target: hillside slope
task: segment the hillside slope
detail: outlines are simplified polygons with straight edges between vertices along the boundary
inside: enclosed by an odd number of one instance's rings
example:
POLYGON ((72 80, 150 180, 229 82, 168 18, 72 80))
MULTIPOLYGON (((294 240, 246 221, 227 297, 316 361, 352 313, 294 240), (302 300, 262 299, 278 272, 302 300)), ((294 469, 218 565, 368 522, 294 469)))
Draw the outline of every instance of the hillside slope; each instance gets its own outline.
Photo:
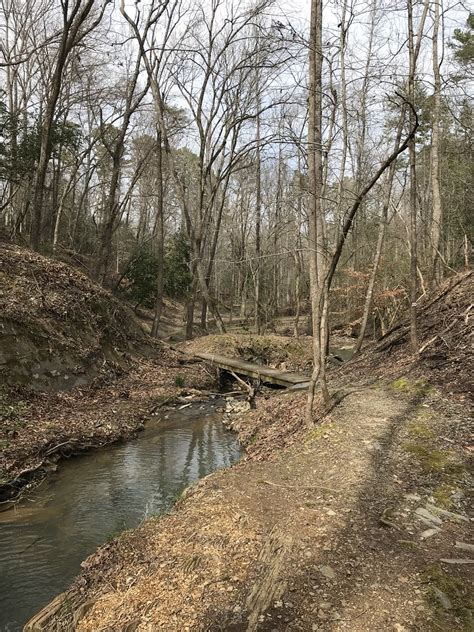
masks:
POLYGON ((110 294, 77 270, 67 265, 14 245, 0 244, 0 379, 7 384, 21 384, 36 390, 68 390, 74 386, 88 383, 96 376, 105 372, 114 372, 128 364, 133 354, 148 352, 152 341, 147 338, 131 312, 110 294))
POLYGON ((445 281, 435 293, 426 295, 418 304, 418 352, 413 352, 410 341, 410 324, 407 316, 378 341, 368 346, 360 356, 342 368, 341 374, 348 376, 360 374, 375 377, 409 375, 439 388, 446 394, 472 400, 474 393, 474 364, 472 360, 474 347, 474 274, 470 271, 455 276, 445 281))

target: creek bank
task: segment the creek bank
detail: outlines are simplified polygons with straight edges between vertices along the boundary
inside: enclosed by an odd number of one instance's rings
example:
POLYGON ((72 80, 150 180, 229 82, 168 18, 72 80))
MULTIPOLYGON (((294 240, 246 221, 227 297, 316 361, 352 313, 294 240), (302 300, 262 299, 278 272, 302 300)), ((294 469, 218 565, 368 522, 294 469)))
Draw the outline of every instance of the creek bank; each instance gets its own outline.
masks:
POLYGON ((16 506, 14 511, 0 514, 0 629, 19 630, 26 620, 67 587, 80 570, 80 563, 97 548, 124 530, 136 527, 148 516, 162 515, 168 511, 185 488, 201 477, 220 468, 229 466, 239 458, 240 449, 235 435, 225 430, 215 409, 222 407, 222 401, 216 397, 210 401, 203 401, 197 395, 173 408, 167 405, 158 411, 157 416, 147 422, 143 432, 134 440, 108 447, 62 464, 58 472, 51 475, 16 506))
POLYGON ((159 350, 159 345, 144 332, 130 309, 78 270, 60 262, 18 246, 0 243, 0 378, 5 385, 14 386, 22 385, 31 390, 55 392, 59 390, 67 391, 77 386, 88 386, 94 381, 119 376, 132 367, 135 359, 146 357, 154 357, 159 350))
MULTIPOLYGON (((90 386, 57 393, 32 392, 23 388, 11 388, 3 392, 0 411, 2 422, 0 426, 0 501, 11 501, 28 486, 36 483, 63 458, 75 455, 135 436, 143 427, 144 422, 162 406, 184 397, 196 398, 196 392, 213 390, 215 378, 203 364, 184 364, 181 356, 168 349, 162 349, 158 357, 154 359, 143 358, 135 362, 131 370, 116 379, 105 379, 90 386)), ((7 502, 3 507, 10 507, 7 502)))

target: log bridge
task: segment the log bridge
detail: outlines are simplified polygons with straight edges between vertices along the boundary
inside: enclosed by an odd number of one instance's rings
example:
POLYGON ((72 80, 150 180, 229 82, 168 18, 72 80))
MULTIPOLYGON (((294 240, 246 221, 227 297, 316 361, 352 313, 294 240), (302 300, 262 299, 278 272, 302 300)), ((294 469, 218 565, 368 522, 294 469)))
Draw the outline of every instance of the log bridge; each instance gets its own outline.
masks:
POLYGON ((307 387, 310 379, 308 375, 301 373, 287 372, 243 360, 211 353, 198 353, 193 354, 195 357, 209 363, 224 371, 253 378, 259 380, 264 383, 268 383, 295 390, 303 389, 307 387))

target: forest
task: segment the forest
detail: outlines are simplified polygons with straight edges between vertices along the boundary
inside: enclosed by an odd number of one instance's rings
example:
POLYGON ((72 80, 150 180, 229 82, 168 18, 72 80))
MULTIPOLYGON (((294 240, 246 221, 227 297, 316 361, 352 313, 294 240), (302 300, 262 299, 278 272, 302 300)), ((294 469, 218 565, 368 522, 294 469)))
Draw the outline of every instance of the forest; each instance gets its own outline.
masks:
POLYGON ((474 165, 473 146, 474 12, 463 0, 0 0, 0 630, 11 632, 151 632, 284 631, 295 632, 427 632, 472 630, 472 470, 474 165))
POLYGON ((270 0, 255 2, 213 0, 203 3, 172 1, 116 6, 112 3, 3 0, 2 5, 0 136, 0 188, 3 230, 10 240, 79 265, 100 283, 133 302, 154 310, 153 334, 158 335, 164 295, 183 302, 188 337, 207 330, 208 320, 224 332, 222 313, 244 319, 257 332, 271 330, 275 315, 294 315, 294 334, 312 329, 303 318, 311 305, 311 275, 316 288, 321 285, 343 235, 342 246, 330 285, 331 326, 356 321, 359 337, 386 332, 401 312, 444 278, 469 265, 473 224, 472 95, 473 16, 460 3, 359 1, 340 0, 322 8, 313 2, 311 24, 308 6, 292 7, 270 0))

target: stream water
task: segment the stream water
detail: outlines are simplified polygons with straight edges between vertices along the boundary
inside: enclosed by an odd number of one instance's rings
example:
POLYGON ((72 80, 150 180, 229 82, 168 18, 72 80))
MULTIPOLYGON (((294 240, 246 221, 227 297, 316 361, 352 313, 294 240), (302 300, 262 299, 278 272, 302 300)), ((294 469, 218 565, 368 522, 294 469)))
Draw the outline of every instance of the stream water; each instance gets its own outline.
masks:
POLYGON ((63 462, 57 472, 48 476, 41 486, 14 509, 0 514, 0 632, 20 631, 26 621, 58 594, 64 591, 80 569, 80 563, 100 545, 124 529, 135 527, 146 517, 167 512, 184 489, 193 482, 217 469, 233 464, 240 457, 240 449, 235 435, 225 429, 217 413, 212 408, 195 406, 168 414, 168 419, 151 421, 137 439, 63 462))

